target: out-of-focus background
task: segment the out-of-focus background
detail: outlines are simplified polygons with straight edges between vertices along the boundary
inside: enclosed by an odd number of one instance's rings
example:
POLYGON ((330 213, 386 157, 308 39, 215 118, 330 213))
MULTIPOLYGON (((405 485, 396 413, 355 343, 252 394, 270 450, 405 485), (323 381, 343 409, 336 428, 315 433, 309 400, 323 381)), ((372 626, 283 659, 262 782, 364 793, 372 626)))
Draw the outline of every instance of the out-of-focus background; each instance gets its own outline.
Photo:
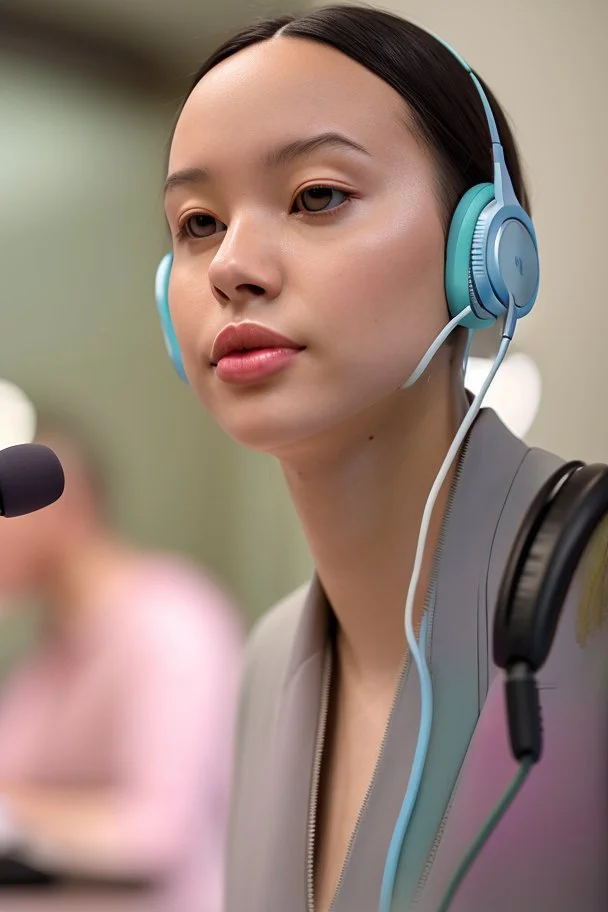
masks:
MULTIPOLYGON (((174 376, 165 353, 153 303, 153 272, 168 243, 160 204, 167 140, 178 101, 191 73, 218 42, 256 15, 306 8, 305 0, 171 0, 0 0, 0 376, 14 383, 37 403, 60 407, 82 422, 109 465, 116 522, 139 543, 188 555, 212 569, 232 590, 250 620, 310 573, 309 557, 277 468, 269 459, 237 449, 212 423, 187 388, 174 376)), ((459 0, 395 0, 384 5, 443 35, 483 74, 511 116, 527 167, 542 262, 541 293, 534 313, 522 323, 513 349, 520 359, 504 370, 500 406, 530 442, 588 460, 608 460, 608 426, 602 409, 608 374, 605 349, 608 325, 604 286, 608 140, 606 117, 608 5, 604 0, 459 0)), ((478 340, 475 356, 489 355, 493 339, 478 340)), ((9 404, 0 407, 0 422, 9 412, 9 404)))
MULTIPOLYGON (((0 337, 0 376, 17 384, 33 399, 76 415, 108 464, 117 519, 123 529, 144 544, 169 548, 203 561, 229 583, 251 617, 308 572, 306 553, 284 495, 277 468, 268 460, 240 452, 211 422, 188 389, 175 377, 166 355, 153 302, 154 269, 168 244, 161 197, 169 134, 180 96, 191 74, 216 44, 254 16, 278 10, 267 3, 227 0, 142 0, 128 4, 118 0, 18 0, 14 3, 0 0, 0 239, 2 322, 0 337)), ((299 6, 286 0, 279 10, 299 6)))

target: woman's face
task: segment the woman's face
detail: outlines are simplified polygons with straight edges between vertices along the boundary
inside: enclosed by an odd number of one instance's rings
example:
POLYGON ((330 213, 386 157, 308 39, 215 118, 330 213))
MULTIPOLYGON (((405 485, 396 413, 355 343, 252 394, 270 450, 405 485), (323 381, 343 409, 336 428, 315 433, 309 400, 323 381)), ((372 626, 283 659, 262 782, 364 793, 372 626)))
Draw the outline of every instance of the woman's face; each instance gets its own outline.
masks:
POLYGON ((189 382, 226 433, 245 445, 276 453, 369 414, 395 396, 447 319, 443 272, 445 241, 435 165, 425 145, 408 126, 403 100, 391 87, 362 66, 330 47, 296 38, 280 37, 243 50, 212 69, 198 84, 183 109, 172 140, 165 208, 173 240, 174 258, 170 286, 170 307, 189 382), (238 332, 220 339, 222 351, 213 348, 219 332, 236 323, 238 332), (283 345, 258 333, 261 326, 288 339, 283 345))

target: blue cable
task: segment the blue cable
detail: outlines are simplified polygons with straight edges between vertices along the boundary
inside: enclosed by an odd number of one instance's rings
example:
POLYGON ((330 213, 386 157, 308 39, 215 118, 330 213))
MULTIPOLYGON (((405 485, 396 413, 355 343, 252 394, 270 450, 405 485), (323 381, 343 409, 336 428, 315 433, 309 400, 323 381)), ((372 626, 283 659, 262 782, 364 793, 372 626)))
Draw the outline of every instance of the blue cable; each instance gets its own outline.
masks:
POLYGON ((389 847, 385 864, 380 896, 379 912, 389 912, 401 853, 406 833, 416 801, 425 764, 432 725, 433 706, 432 683, 425 657, 428 622, 428 613, 425 613, 421 624, 420 641, 421 650, 416 643, 410 650, 418 670, 421 687, 421 719, 415 753, 407 789, 389 847))
MULTIPOLYGON (((418 671, 420 682, 421 716, 415 753, 407 789, 388 849, 380 893, 379 912, 391 912, 391 905, 400 857, 406 834, 417 799, 426 760, 432 725, 433 711, 432 682, 425 658, 428 613, 424 614, 421 625, 420 641, 416 641, 413 625, 413 611, 415 594, 420 574, 423 554, 430 523, 431 514, 440 489, 454 460, 480 409, 486 394, 509 348, 516 320, 515 300, 510 296, 503 334, 496 358, 481 387, 470 406, 454 438, 429 494, 423 514, 412 576, 407 596, 404 622, 407 642, 418 671), (422 652, 418 649, 421 642, 422 652)), ((428 365, 431 353, 437 350, 439 337, 433 344, 404 388, 408 387, 420 376, 422 365, 428 365)), ((443 340, 459 320, 453 319, 440 334, 443 340)), ((466 311, 460 315, 461 320, 466 315, 466 311)))

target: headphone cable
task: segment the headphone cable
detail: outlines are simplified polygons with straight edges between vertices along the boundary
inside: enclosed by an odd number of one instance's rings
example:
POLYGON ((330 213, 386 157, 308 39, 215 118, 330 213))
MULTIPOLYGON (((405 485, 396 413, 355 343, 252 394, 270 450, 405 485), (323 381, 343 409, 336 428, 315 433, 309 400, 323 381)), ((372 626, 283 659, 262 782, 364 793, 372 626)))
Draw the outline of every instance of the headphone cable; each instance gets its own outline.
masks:
POLYGON ((502 818, 519 792, 534 763, 532 757, 526 757, 521 761, 518 771, 499 802, 490 815, 462 860, 448 887, 437 912, 447 912, 462 881, 466 875, 491 834, 502 818))
POLYGON ((533 668, 528 662, 512 658, 506 669, 505 690, 505 698, 509 733, 512 753, 519 764, 519 768, 514 778, 466 853, 449 884, 437 912, 447 912, 460 885, 483 847, 521 789, 532 767, 539 761, 542 751, 542 728, 541 709, 538 690, 533 668))

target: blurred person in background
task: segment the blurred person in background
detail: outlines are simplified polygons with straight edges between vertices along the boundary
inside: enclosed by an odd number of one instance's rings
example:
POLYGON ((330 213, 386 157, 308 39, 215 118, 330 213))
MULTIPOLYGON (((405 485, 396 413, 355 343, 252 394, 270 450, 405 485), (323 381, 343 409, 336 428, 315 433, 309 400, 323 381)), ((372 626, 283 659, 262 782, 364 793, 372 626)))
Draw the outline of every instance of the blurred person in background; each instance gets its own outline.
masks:
POLYGON ((103 474, 81 436, 63 422, 47 421, 35 439, 53 448, 63 463, 66 479, 65 493, 58 502, 45 510, 0 524, 0 599, 33 598, 42 603, 42 624, 37 643, 7 671, 0 685, 0 853, 26 858, 33 868, 67 879, 142 884, 149 888, 150 908, 171 912, 219 912, 223 907, 223 869, 236 702, 241 669, 242 633, 238 614, 224 590, 184 559, 142 552, 122 538, 107 519, 103 474))

